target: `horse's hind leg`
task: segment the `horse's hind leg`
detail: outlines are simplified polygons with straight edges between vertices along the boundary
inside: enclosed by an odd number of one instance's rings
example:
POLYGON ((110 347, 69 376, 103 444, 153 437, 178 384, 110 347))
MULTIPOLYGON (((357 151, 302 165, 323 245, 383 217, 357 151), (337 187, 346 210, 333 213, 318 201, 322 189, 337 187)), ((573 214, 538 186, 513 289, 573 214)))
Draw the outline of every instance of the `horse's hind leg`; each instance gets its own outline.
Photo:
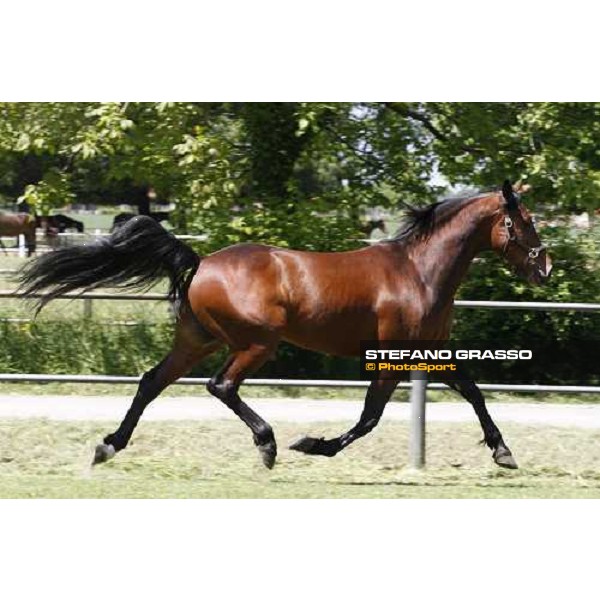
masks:
POLYGON ((388 380, 376 380, 371 383, 366 394, 364 409, 357 424, 341 436, 328 440, 321 438, 304 437, 292 445, 290 449, 313 455, 321 455, 331 457, 335 455, 357 439, 364 436, 374 429, 382 416, 385 406, 398 384, 398 381, 388 380))
POLYGON ((174 348, 159 364, 142 376, 137 392, 127 413, 121 424, 115 432, 105 437, 102 444, 99 444, 96 448, 93 464, 103 463, 125 448, 130 440, 134 430, 146 407, 167 387, 179 378, 183 376, 196 364, 220 347, 221 343, 214 341, 202 345, 190 346, 176 341, 174 348))
POLYGON ((492 455, 494 460, 499 466, 516 470, 518 466, 510 450, 504 441, 500 431, 492 419, 487 409, 483 395, 475 382, 467 378, 466 374, 462 372, 466 379, 447 381, 443 382, 449 387, 460 393, 473 407, 481 425, 484 434, 484 438, 483 442, 493 451, 492 455))
POLYGON ((219 399, 239 417, 252 431, 254 442, 260 452, 262 460, 265 466, 270 469, 274 466, 277 453, 277 447, 273 431, 270 425, 242 401, 238 393, 239 387, 246 376, 261 367, 272 355, 274 351, 274 345, 253 345, 243 351, 237 351, 228 358, 224 366, 207 384, 207 388, 210 393, 219 399))

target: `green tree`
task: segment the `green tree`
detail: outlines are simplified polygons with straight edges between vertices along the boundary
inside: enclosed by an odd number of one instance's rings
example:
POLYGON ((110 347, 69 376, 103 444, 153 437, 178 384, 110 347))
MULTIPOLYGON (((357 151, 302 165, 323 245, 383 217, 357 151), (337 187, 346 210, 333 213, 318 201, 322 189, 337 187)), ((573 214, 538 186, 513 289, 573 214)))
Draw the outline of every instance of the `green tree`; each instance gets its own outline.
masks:
POLYGON ((600 103, 417 103, 377 102, 367 103, 0 103, 0 192, 6 197, 23 196, 43 212, 77 198, 82 202, 136 202, 141 212, 148 212, 147 187, 154 187, 159 198, 176 202, 179 228, 210 234, 205 250, 237 241, 251 240, 310 248, 340 249, 355 245, 361 219, 374 206, 398 211, 405 203, 422 204, 437 198, 442 190, 431 183, 438 172, 452 184, 476 186, 498 185, 506 176, 533 183, 532 203, 545 210, 574 211, 597 209, 600 177, 600 103))
POLYGON ((439 170, 450 182, 479 186, 496 185, 506 177, 525 180, 533 185, 532 201, 556 206, 561 210, 579 211, 599 208, 600 176, 600 103, 387 103, 388 108, 401 118, 413 121, 419 128, 437 162, 439 170))

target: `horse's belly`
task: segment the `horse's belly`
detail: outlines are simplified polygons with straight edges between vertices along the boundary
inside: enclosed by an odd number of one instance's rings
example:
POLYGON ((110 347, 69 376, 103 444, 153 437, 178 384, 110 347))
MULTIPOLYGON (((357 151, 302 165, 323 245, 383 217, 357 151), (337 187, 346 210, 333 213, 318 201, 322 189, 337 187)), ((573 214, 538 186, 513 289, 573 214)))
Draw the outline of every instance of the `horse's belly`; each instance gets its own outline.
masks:
POLYGON ((360 354, 360 342, 377 338, 377 329, 375 321, 369 318, 368 322, 359 323, 341 319, 315 326, 305 323, 292 324, 285 329, 282 336, 284 340, 301 347, 311 350, 324 353, 343 356, 356 356, 360 354))

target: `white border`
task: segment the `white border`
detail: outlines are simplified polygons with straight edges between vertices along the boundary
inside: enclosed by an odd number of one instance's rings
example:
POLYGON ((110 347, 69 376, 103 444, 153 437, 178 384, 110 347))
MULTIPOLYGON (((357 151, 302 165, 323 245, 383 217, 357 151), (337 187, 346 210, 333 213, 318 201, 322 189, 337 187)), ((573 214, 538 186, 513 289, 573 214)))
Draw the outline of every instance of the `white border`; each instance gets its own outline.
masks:
MULTIPOLYGON (((443 101, 588 100, 598 99, 596 10, 592 2, 547 3, 506 0, 502 3, 421 1, 417 3, 305 1, 301 3, 266 2, 130 2, 109 0, 92 5, 60 0, 51 3, 25 1, 3 5, 0 38, 3 101, 175 100, 330 101, 387 99, 443 101)), ((150 502, 65 502, 35 501, 0 503, 0 589, 6 598, 178 598, 303 598, 458 597, 462 598, 589 597, 595 590, 595 542, 598 533, 597 502, 436 501, 150 502)))
POLYGON ((0 35, 2 97, 11 101, 168 100, 217 101, 227 99, 261 101, 335 101, 388 99, 442 101, 540 101, 593 100, 598 97, 595 4, 576 0, 566 3, 543 3, 531 0, 508 0, 491 4, 475 0, 422 0, 418 2, 307 0, 289 3, 272 0, 224 0, 214 3, 174 0, 170 2, 110 0, 92 5, 63 0, 53 2, 25 1, 3 5, 0 35))
POLYGON ((40 501, 2 503, 0 525, 2 533, 0 590, 5 598, 59 598, 63 599, 152 598, 285 598, 290 600, 312 598, 477 598, 590 598, 596 591, 596 552, 591 543, 598 535, 597 503, 572 501, 537 502, 491 501, 127 501, 40 501))

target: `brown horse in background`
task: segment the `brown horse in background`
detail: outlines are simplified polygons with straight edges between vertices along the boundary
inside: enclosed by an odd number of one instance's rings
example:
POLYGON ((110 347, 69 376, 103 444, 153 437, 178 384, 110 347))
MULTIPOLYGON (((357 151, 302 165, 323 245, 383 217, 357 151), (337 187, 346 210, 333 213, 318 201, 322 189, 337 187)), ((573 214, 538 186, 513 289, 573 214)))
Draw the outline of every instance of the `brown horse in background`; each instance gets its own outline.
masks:
POLYGON ((25 235, 25 241, 27 248, 27 255, 30 256, 36 251, 36 217, 27 213, 2 213, 0 216, 0 236, 17 236, 21 234, 25 235))
MULTIPOLYGON (((22 272, 21 279, 25 293, 48 291, 39 306, 68 291, 106 286, 138 287, 151 284, 166 275, 171 279, 170 298, 180 302, 177 328, 172 348, 163 361, 143 376, 132 404, 121 425, 96 448, 94 463, 104 462, 126 447, 146 406, 167 387, 220 347, 227 346, 230 354, 222 368, 209 382, 208 391, 227 405, 250 428, 267 468, 274 465, 277 449, 272 427, 241 400, 238 391, 244 379, 274 357, 281 340, 306 348, 335 355, 358 356, 361 340, 448 340, 454 296, 474 256, 489 249, 501 255, 533 284, 541 284, 551 273, 551 261, 540 242, 531 217, 507 181, 501 191, 439 202, 426 208, 412 210, 396 237, 360 250, 336 253, 304 252, 252 244, 239 244, 202 258, 148 217, 137 217, 117 230, 109 239, 85 246, 59 250, 36 259, 22 272)), ((308 454, 332 456, 376 427, 398 381, 383 377, 372 382, 366 394, 364 409, 356 426, 335 439, 302 438, 291 448, 308 454)), ((445 382, 472 403, 497 465, 516 469, 516 462, 486 408, 484 398, 475 383, 465 374, 461 380, 445 382)))

